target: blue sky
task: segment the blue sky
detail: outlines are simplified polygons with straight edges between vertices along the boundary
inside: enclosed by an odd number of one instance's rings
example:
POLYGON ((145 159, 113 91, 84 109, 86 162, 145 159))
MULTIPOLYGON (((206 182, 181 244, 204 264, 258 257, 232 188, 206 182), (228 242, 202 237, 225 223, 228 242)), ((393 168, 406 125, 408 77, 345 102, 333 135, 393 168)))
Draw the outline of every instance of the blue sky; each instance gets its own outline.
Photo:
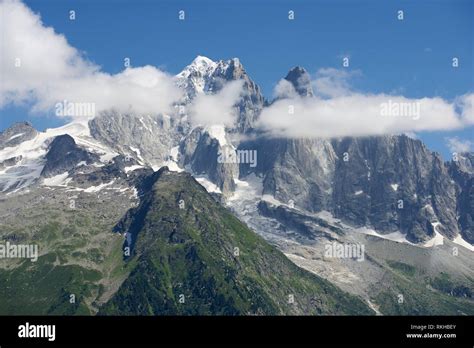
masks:
MULTIPOLYGON (((363 73, 352 81, 353 88, 364 93, 395 93, 412 98, 439 96, 448 100, 474 90, 473 48, 474 2, 467 0, 371 1, 351 0, 286 0, 243 0, 237 1, 197 0, 178 1, 174 0, 113 0, 96 1, 90 0, 43 0, 24 2, 34 11, 40 13, 44 24, 65 35, 70 45, 82 51, 85 57, 102 67, 103 71, 116 73, 122 70, 124 57, 130 57, 132 66, 154 65, 170 73, 177 73, 199 54, 215 60, 238 57, 253 80, 261 86, 265 95, 270 99, 275 85, 295 65, 304 66, 311 74, 324 67, 341 68, 343 56, 350 56, 350 70, 359 70, 363 73), (459 57, 460 65, 457 69, 451 67, 451 57, 459 57), (186 21, 179 21, 177 17, 180 9, 186 10, 186 21), (76 10, 76 21, 70 21, 68 17, 70 9, 76 10), (288 21, 288 10, 295 10, 295 20, 288 21), (404 21, 397 20, 397 10, 404 10, 404 21)), ((63 121, 51 116, 28 115, 28 109, 10 106, 1 110, 0 129, 8 127, 13 121, 28 118, 38 129, 58 125, 63 121)), ((446 159, 449 155, 444 138, 450 136, 473 140, 473 126, 462 131, 421 133, 417 135, 432 149, 442 153, 446 159)))

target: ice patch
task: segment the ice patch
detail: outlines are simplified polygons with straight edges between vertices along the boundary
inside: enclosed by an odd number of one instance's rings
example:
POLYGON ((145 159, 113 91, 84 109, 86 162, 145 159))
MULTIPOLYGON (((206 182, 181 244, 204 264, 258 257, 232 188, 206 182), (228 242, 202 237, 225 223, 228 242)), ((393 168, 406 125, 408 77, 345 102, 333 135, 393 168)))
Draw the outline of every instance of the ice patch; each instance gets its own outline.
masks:
POLYGON ((134 148, 136 147, 129 146, 130 149, 134 152, 135 152, 140 161, 142 161, 144 163, 145 161, 141 155, 141 152, 139 148, 134 148))
POLYGON ((213 183, 207 178, 203 176, 197 177, 195 176, 196 181, 197 181, 210 193, 222 193, 219 187, 213 183))
POLYGON ((140 122, 146 130, 147 130, 151 133, 153 133, 151 129, 147 126, 143 120, 143 117, 140 117, 139 120, 140 122))
POLYGON ((341 220, 337 218, 334 217, 331 212, 324 210, 314 214, 316 216, 323 219, 332 224, 340 224, 341 222, 341 220))
POLYGON ((258 202, 261 196, 263 190, 263 186, 262 179, 258 177, 253 174, 246 176, 245 181, 234 178, 234 181, 236 185, 236 188, 233 194, 226 200, 230 203, 244 200, 249 201, 247 200, 258 202))
POLYGON ((170 156, 173 161, 177 161, 178 160, 179 150, 179 146, 177 146, 173 147, 170 151, 170 156))
POLYGON ((112 182, 107 183, 103 183, 99 185, 95 186, 91 186, 87 188, 82 188, 76 187, 69 190, 67 191, 80 191, 88 193, 92 193, 101 191, 102 189, 106 188, 111 185, 116 181, 114 180, 110 181, 112 182))
POLYGON ((218 141, 221 147, 222 146, 227 145, 227 141, 226 137, 225 126, 223 125, 211 125, 213 126, 206 127, 206 130, 211 137, 218 140, 218 141))
POLYGON ((167 166, 170 171, 178 172, 182 172, 183 170, 183 169, 179 167, 177 163, 173 161, 165 161, 163 165, 163 166, 167 166))
POLYGON ((370 308, 375 311, 376 315, 382 315, 382 314, 379 310, 379 306, 378 306, 373 303, 368 299, 367 298, 367 302, 370 308))
POLYGON ((68 172, 64 172, 64 173, 48 178, 44 178, 43 181, 42 185, 45 186, 61 186, 66 187, 68 182, 72 180, 70 177, 68 181, 68 177, 69 173, 68 172))
POLYGON ((430 240, 426 242, 425 242, 423 246, 428 247, 433 247, 439 245, 443 245, 444 243, 444 237, 437 231, 436 227, 441 224, 438 222, 434 222, 436 223, 432 223, 435 233, 435 236, 430 240))
POLYGON ((393 191, 397 191, 399 186, 398 184, 392 184, 390 185, 393 190, 393 191))
POLYGON ((18 133, 20 134, 16 134, 10 137, 7 141, 7 142, 19 137, 25 134, 23 133, 18 133))
POLYGON ((40 175, 44 167, 43 161, 39 159, 33 159, 26 163, 22 160, 20 164, 12 167, 8 167, 7 169, 0 173, 0 191, 4 192, 8 190, 12 190, 10 193, 16 192, 30 185, 35 182, 40 175))
POLYGON ((285 236, 279 235, 279 229, 280 223, 274 219, 262 216, 258 211, 258 204, 262 197, 263 187, 262 178, 258 177, 252 174, 245 177, 245 181, 236 179, 235 178, 236 188, 232 196, 228 197, 225 204, 245 223, 252 229, 271 243, 281 242, 285 243, 285 236))
POLYGON ((132 189, 131 187, 132 196, 134 199, 138 199, 138 191, 134 186, 132 189))
MULTIPOLYGON (((116 154, 111 152, 105 152, 107 153, 103 153, 100 157, 100 161, 106 163, 112 161, 113 158, 116 157, 116 154)), ((97 164, 96 167, 100 167, 104 165, 97 164)))
POLYGON ((287 205, 282 202, 278 200, 272 195, 268 194, 264 194, 262 197, 262 201, 263 200, 277 206, 283 205, 287 205))
POLYGON ((112 185, 115 181, 116 180, 112 180, 112 181, 108 183, 104 183, 97 186, 92 186, 85 189, 84 188, 84 192, 90 193, 95 192, 97 192, 103 189, 108 186, 112 185))
POLYGON ((459 233, 458 236, 452 241, 455 243, 469 250, 474 251, 474 245, 471 245, 470 243, 463 239, 461 235, 459 233))
POLYGON ((145 168, 141 165, 131 165, 133 166, 125 167, 124 170, 126 173, 134 171, 141 168, 145 168))
POLYGON ((386 234, 381 234, 372 229, 365 227, 361 227, 359 228, 355 228, 354 231, 358 233, 375 236, 380 238, 389 240, 397 242, 410 244, 415 245, 407 240, 405 235, 398 231, 386 234))
POLYGON ((170 151, 169 159, 163 162, 162 166, 166 166, 168 167, 170 171, 181 172, 183 171, 183 169, 179 167, 178 163, 179 150, 179 146, 175 146, 177 147, 173 147, 170 151))

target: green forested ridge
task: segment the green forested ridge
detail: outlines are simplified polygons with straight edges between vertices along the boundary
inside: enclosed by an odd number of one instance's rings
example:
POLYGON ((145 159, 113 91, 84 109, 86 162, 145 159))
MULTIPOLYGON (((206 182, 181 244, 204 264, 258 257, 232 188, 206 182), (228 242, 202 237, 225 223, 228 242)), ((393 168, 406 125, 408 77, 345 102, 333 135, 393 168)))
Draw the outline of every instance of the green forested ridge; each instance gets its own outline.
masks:
POLYGON ((372 314, 371 310, 359 299, 340 290, 325 280, 299 268, 286 258, 282 253, 259 237, 213 199, 188 173, 177 174, 162 170, 139 207, 122 222, 122 227, 133 235, 135 240, 131 258, 125 262, 135 261, 136 265, 117 292, 100 311, 100 314, 133 314, 144 315, 177 314, 222 314, 226 315, 249 314, 275 315, 284 314, 372 314), (179 209, 177 202, 182 199, 185 203, 185 209, 179 209))

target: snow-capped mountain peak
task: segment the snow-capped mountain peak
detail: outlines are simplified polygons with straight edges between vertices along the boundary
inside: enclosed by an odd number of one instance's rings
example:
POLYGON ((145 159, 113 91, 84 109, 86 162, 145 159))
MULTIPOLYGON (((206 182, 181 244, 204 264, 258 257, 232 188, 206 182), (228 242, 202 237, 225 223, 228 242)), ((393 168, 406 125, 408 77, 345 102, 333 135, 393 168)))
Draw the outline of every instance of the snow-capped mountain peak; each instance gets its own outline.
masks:
MULTIPOLYGON (((37 181, 41 175, 46 163, 46 157, 48 153, 50 144, 57 138, 66 135, 69 137, 82 148, 101 157, 101 160, 106 162, 117 154, 108 147, 91 137, 87 119, 75 120, 72 122, 56 128, 49 128, 42 132, 38 131, 28 124, 23 127, 31 128, 29 137, 22 136, 13 139, 19 140, 12 144, 11 140, 6 142, 0 142, 0 192, 13 191, 17 191, 30 185, 37 181)), ((15 125, 10 128, 0 133, 0 140, 11 133, 19 127, 15 125)))
POLYGON ((191 66, 206 68, 212 67, 211 68, 216 66, 216 62, 207 57, 198 55, 193 61, 191 64, 191 66))
POLYGON ((186 90, 188 98, 192 98, 198 93, 202 93, 206 92, 210 77, 213 73, 217 67, 217 63, 206 57, 202 56, 197 56, 190 65, 186 66, 180 73, 176 75, 177 79, 177 85, 182 88, 186 90))
POLYGON ((177 85, 185 90, 187 96, 185 102, 186 102, 194 98, 197 94, 204 93, 214 93, 221 89, 226 80, 227 81, 242 79, 248 79, 244 69, 238 58, 234 58, 227 60, 212 61, 211 59, 203 56, 197 56, 190 65, 186 66, 180 73, 176 75, 177 81, 177 85))
POLYGON ((192 63, 185 67, 177 76, 179 78, 188 78, 192 75, 200 75, 202 76, 211 74, 217 66, 217 63, 208 58, 204 56, 198 56, 192 61, 192 63))

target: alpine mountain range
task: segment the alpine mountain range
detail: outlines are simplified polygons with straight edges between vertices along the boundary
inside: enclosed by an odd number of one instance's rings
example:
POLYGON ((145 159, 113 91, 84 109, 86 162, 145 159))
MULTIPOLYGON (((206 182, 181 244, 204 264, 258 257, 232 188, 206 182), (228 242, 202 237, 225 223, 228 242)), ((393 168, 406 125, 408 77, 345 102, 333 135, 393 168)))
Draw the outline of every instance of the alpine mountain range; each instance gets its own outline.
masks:
MULTIPOLYGON (((142 114, 109 109, 90 119, 76 119, 61 127, 38 131, 28 122, 17 123, 0 133, 0 238, 5 242, 39 245, 39 261, 4 259, 0 270, 0 314, 129 314, 150 315, 173 314, 216 314, 239 315, 262 314, 443 315, 474 314, 474 152, 460 153, 448 161, 426 147, 421 140, 405 135, 328 138, 288 138, 267 136, 257 125, 262 109, 275 101, 265 99, 259 86, 253 81, 238 58, 216 61, 200 56, 175 76, 175 83, 185 94, 170 114, 142 114), (199 94, 214 95, 234 80, 242 83, 242 93, 234 106, 237 116, 233 125, 195 126, 189 119, 188 106, 199 94), (328 245, 364 245, 364 262, 350 257, 329 257, 326 252, 328 245), (218 160, 222 153, 256 153, 256 162, 218 160), (68 301, 74 293, 76 302, 68 301)), ((301 98, 315 98, 308 71, 297 65, 285 77, 301 98)))

